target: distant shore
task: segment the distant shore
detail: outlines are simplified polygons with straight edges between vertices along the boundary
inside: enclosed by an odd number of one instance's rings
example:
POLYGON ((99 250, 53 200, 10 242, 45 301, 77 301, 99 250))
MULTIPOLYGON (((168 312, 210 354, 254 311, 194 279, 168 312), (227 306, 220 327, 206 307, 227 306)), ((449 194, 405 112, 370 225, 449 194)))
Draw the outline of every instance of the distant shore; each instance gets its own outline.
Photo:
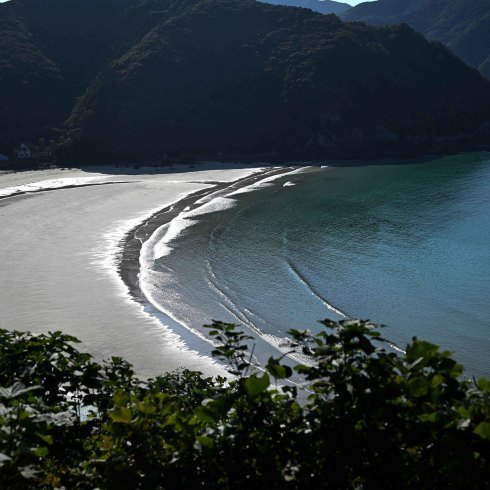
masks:
POLYGON ((83 169, 95 172, 102 168, 107 170, 112 168, 116 173, 148 171, 162 173, 167 173, 177 171, 191 172, 214 165, 219 166, 272 167, 272 166, 285 168, 292 167, 322 166, 341 167, 379 165, 403 165, 429 162, 445 156, 453 156, 478 153, 490 153, 490 147, 486 145, 479 145, 475 147, 466 147, 444 151, 437 151, 432 153, 418 152, 402 154, 398 153, 388 154, 380 154, 342 155, 320 159, 303 160, 295 159, 283 159, 279 160, 267 159, 265 155, 258 155, 255 159, 244 155, 236 156, 230 160, 216 159, 210 159, 191 161, 184 163, 177 161, 170 163, 166 163, 150 160, 144 162, 132 161, 105 161, 80 165, 73 161, 47 163, 30 161, 16 161, 12 160, 0 162, 0 173, 7 172, 54 171, 62 169, 83 169))

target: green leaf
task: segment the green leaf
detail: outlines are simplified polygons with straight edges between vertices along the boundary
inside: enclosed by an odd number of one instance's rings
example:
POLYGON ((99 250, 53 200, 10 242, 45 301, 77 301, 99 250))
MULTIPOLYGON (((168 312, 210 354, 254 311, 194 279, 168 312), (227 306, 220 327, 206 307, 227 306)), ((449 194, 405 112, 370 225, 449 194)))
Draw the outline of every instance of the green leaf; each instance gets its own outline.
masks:
POLYGON ((205 423, 209 423, 213 424, 219 420, 219 416, 212 410, 208 407, 202 405, 197 407, 194 411, 195 415, 203 422, 205 423))
POLYGON ((47 434, 43 434, 37 433, 38 437, 39 437, 45 442, 50 445, 53 443, 53 439, 51 435, 47 434))
POLYGON ((372 344, 366 337, 362 336, 359 339, 359 348, 367 354, 372 354, 375 350, 374 346, 372 344))
POLYGON ((230 408, 232 403, 230 399, 225 396, 223 396, 208 402, 205 406, 209 409, 213 411, 216 415, 220 417, 225 416, 230 408))
POLYGON ((267 371, 276 379, 284 379, 290 377, 292 374, 292 370, 289 366, 281 365, 278 360, 271 357, 268 362, 266 366, 267 371))
POLYGON ((438 374, 437 374, 432 377, 431 384, 432 387, 435 388, 439 386, 444 382, 444 378, 442 375, 438 374))
POLYGON ((231 406, 231 400, 227 397, 223 396, 213 400, 209 399, 204 400, 201 405, 194 410, 195 415, 202 421, 206 423, 215 423, 221 418, 225 416, 231 406))
MULTIPOLYGON (((438 346, 435 345, 428 342, 418 340, 414 340, 411 344, 407 346, 406 355, 407 360, 412 362, 420 360, 427 361, 438 353, 438 346)), ((423 364, 425 365, 425 361, 423 364)))
POLYGON ((127 424, 131 422, 131 411, 129 408, 125 407, 121 407, 116 409, 109 413, 110 418, 111 418, 114 423, 123 423, 127 424))
POLYGON ((419 416, 419 420, 423 422, 434 423, 438 421, 439 417, 437 412, 431 412, 433 413, 428 413, 422 414, 419 416))
POLYGON ((486 421, 482 422, 475 428, 473 432, 477 435, 485 439, 490 440, 490 423, 486 421))
POLYGON ((428 383, 426 379, 420 376, 409 380, 407 384, 407 388, 409 392, 412 396, 417 397, 424 396, 428 391, 428 383))
POLYGON ((256 375, 251 375, 245 382, 245 387, 248 394, 252 396, 256 396, 265 391, 270 385, 270 381, 269 374, 265 373, 261 378, 256 375))
POLYGON ((490 393, 490 380, 486 378, 480 378, 478 381, 478 385, 481 390, 485 392, 490 393))
POLYGON ((455 362, 453 367, 450 370, 450 374, 453 378, 457 378, 461 376, 463 373, 464 369, 462 365, 458 363, 455 362))
POLYGON ((204 436, 198 436, 197 439, 200 444, 204 447, 209 448, 213 448, 214 446, 214 441, 210 437, 204 436))
POLYGON ((48 455, 49 451, 47 447, 38 447, 34 449, 33 448, 33 453, 40 458, 45 457, 48 455))

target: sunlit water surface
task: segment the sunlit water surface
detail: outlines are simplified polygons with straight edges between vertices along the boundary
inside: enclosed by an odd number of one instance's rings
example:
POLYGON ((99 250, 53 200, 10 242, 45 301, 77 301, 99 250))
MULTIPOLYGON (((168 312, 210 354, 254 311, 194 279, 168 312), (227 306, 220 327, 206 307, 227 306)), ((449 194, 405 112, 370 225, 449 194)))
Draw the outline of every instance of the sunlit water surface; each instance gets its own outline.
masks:
POLYGON ((214 319, 238 322, 255 332, 264 354, 279 344, 289 328, 320 329, 317 320, 327 318, 339 319, 345 316, 368 319, 388 325, 383 334, 402 347, 414 336, 432 341, 453 352, 471 374, 490 376, 490 155, 470 154, 419 164, 313 168, 281 178, 252 190, 231 196, 229 200, 221 200, 216 211, 196 216, 165 246, 166 252, 154 262, 145 279, 153 292, 153 299, 183 324, 200 331, 202 324, 214 319))

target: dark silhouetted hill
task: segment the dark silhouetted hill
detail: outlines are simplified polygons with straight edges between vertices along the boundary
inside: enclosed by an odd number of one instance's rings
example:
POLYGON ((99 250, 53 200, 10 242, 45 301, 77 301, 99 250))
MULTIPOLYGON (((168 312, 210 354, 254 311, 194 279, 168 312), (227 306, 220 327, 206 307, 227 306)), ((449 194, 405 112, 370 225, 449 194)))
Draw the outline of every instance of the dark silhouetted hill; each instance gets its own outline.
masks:
POLYGON ((270 5, 249 0, 16 0, 0 5, 0 150, 3 154, 21 141, 56 135, 61 157, 72 160, 163 160, 188 156, 199 158, 296 159, 406 155, 479 147, 488 143, 490 112, 490 84, 439 43, 431 43, 406 26, 378 27, 342 22, 334 15, 322 15, 308 10, 270 5))
POLYGON ((477 68, 486 76, 490 78, 490 0, 379 0, 378 1, 362 3, 342 14, 343 20, 366 22, 372 24, 381 25, 401 23, 407 23, 430 38, 440 40, 470 65, 477 68))

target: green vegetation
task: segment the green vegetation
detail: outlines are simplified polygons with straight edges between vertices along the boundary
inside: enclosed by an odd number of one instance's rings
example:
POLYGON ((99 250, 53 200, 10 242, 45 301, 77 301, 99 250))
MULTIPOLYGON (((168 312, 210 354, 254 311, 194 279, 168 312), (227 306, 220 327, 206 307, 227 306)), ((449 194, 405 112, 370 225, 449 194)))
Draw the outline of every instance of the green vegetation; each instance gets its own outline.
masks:
POLYGON ((490 37, 489 33, 490 19, 490 3, 486 0, 380 0, 370 3, 363 3, 343 13, 342 17, 346 20, 356 20, 378 25, 393 24, 405 22, 418 31, 423 32, 428 38, 440 40, 471 66, 477 68, 486 76, 490 78, 490 37))
POLYGON ((247 0, 14 0, 0 5, 0 152, 7 154, 21 142, 56 139, 58 158, 72 162, 173 160, 189 156, 200 159, 272 161, 406 156, 490 148, 490 84, 441 45, 429 42, 406 26, 378 27, 342 22, 333 15, 322 15, 306 9, 283 7, 247 0))
POLYGON ((462 378, 462 366, 432 344, 414 339, 402 355, 385 350, 386 345, 377 327, 363 321, 322 322, 325 328, 316 337, 305 331, 291 331, 291 349, 304 355, 305 363, 294 368, 307 384, 306 393, 286 381, 294 375, 283 359, 270 359, 263 373, 251 363, 250 340, 233 325, 214 322, 210 333, 219 343, 213 355, 229 364, 233 380, 203 378, 199 373, 185 371, 144 381, 137 378, 128 364, 117 357, 104 364, 95 363, 88 354, 79 353, 73 346, 74 338, 60 334, 38 335, 0 330, 0 488, 11 489, 71 488, 90 489, 298 489, 487 488, 490 484, 490 382, 485 379, 469 381, 462 378))

